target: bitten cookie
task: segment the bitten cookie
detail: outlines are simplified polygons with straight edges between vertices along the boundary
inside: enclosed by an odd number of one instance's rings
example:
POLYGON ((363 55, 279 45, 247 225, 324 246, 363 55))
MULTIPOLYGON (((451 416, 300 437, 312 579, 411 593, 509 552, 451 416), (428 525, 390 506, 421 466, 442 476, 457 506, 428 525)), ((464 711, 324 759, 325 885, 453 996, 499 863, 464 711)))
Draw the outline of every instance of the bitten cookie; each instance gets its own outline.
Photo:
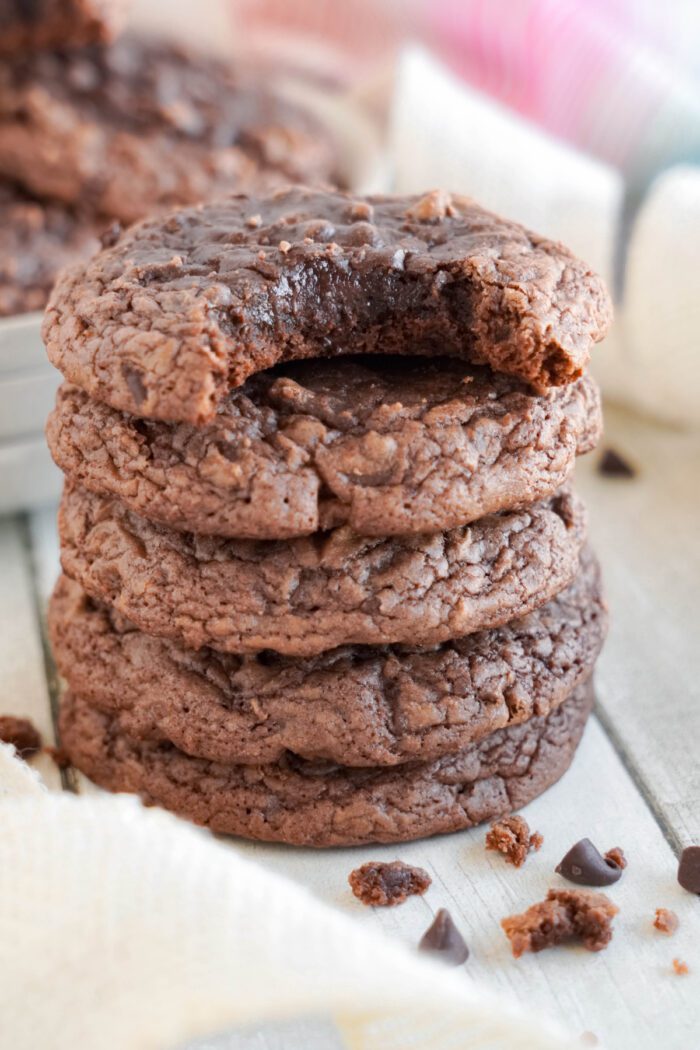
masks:
POLYGON ((0 0, 0 56, 12 56, 19 52, 32 50, 74 48, 111 40, 123 24, 131 0, 0 0))
POLYGON ((571 762, 592 705, 592 689, 587 682, 546 718, 533 718, 520 725, 499 731, 454 756, 447 756, 432 763, 413 763, 388 770, 346 768, 322 763, 310 763, 289 754, 279 764, 252 766, 231 765, 192 758, 171 746, 132 739, 124 734, 118 718, 98 711, 70 693, 62 701, 60 721, 61 742, 72 762, 95 782, 109 790, 134 792, 217 832, 263 840, 313 846, 343 846, 374 842, 404 841, 467 828, 521 808, 560 778, 571 762))
POLYGON ((598 566, 590 551, 584 551, 580 571, 572 585, 546 605, 510 624, 428 649, 407 646, 346 647, 307 659, 283 657, 270 653, 241 657, 205 649, 195 652, 170 641, 145 635, 112 610, 87 597, 79 585, 64 576, 59 581, 50 604, 49 623, 55 660, 73 692, 108 713, 117 712, 124 732, 131 737, 168 742, 196 757, 231 763, 279 763, 287 750, 309 759, 324 759, 350 766, 392 765, 411 760, 428 761, 459 750, 499 729, 547 715, 590 675, 605 635, 608 615, 601 594, 598 566))
POLYGON ((0 64, 0 175, 16 180, 33 193, 89 208, 127 223, 176 204, 193 202, 251 184, 263 172, 276 173, 278 179, 327 180, 332 176, 337 157, 329 136, 306 112, 272 94, 261 82, 234 77, 226 65, 167 43, 125 36, 110 47, 29 53, 0 64))
POLYGON ((47 427, 47 438, 56 463, 72 479, 96 494, 115 496, 136 513, 178 529, 237 538, 279 539, 305 535, 347 522, 359 534, 384 536, 449 529, 503 509, 512 509, 552 494, 569 478, 577 455, 595 447, 601 431, 600 398, 590 376, 538 396, 519 381, 450 359, 369 357, 292 363, 255 376, 226 397, 212 423, 199 427, 141 420, 92 400, 80 388, 63 384, 47 427))
POLYGON ((53 292, 43 331, 50 358, 63 374, 98 400, 141 417, 198 423, 212 420, 230 392, 252 374, 291 359, 370 353, 456 356, 524 380, 540 390, 571 382, 582 374, 592 344, 604 336, 610 319, 610 302, 600 279, 563 247, 483 210, 467 198, 436 193, 423 197, 358 197, 295 187, 266 197, 237 196, 139 224, 126 232, 88 264, 66 272, 53 292))
POLYGON ((10 184, 0 184, 0 317, 24 313, 43 309, 58 272, 64 267, 91 256, 101 246, 98 237, 101 227, 99 223, 78 215, 60 204, 38 202, 10 184))
POLYGON ((583 505, 567 491, 519 510, 485 517, 467 527, 436 534, 387 538, 360 537, 345 526, 309 537, 282 541, 229 540, 173 531, 140 518, 116 502, 67 485, 59 513, 63 569, 92 596, 108 603, 147 633, 174 638, 193 648, 208 646, 225 652, 256 652, 267 648, 290 655, 310 655, 345 644, 433 644, 513 620, 546 602, 575 578, 586 527, 583 505))

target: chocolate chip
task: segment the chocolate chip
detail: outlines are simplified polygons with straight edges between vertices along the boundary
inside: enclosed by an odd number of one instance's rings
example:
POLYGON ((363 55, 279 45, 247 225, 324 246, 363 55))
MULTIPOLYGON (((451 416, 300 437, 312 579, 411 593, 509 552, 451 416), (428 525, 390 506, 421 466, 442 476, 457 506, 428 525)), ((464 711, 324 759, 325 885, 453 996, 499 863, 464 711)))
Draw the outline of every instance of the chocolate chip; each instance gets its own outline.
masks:
POLYGON ((622 867, 613 861, 609 862, 605 858, 588 838, 584 838, 575 844, 566 854, 554 870, 569 881, 580 885, 597 887, 610 885, 618 881, 622 872, 622 867))
POLYGON ((0 717, 0 741, 13 745, 21 756, 28 757, 37 752, 41 746, 41 739, 38 731, 28 719, 7 715, 0 717))
POLYGON ((469 956, 469 950, 464 939, 454 923, 447 909, 442 908, 437 913, 434 920, 419 942, 419 951, 428 953, 438 956, 449 965, 457 966, 463 964, 469 956))
POLYGON ((680 859, 677 879, 680 885, 690 893, 700 894, 700 846, 688 846, 683 851, 680 859))
POLYGON ((619 453, 613 449, 605 449, 598 464, 598 470, 600 474, 610 477, 629 478, 635 477, 637 472, 635 468, 619 453))

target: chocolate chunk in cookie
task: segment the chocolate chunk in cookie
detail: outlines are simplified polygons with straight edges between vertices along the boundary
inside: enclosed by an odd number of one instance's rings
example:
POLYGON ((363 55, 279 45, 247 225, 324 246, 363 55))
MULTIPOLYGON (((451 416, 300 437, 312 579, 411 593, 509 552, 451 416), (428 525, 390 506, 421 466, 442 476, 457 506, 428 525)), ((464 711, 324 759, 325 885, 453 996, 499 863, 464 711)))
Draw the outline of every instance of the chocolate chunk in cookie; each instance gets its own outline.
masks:
MULTIPOLYGON (((481 209, 470 199, 452 195, 446 208, 426 219, 417 197, 359 197, 294 187, 266 197, 236 196, 137 225, 87 265, 66 274, 52 297, 43 332, 51 359, 64 375, 97 399, 141 417, 196 423, 211 421, 231 390, 255 373, 291 359, 373 353, 454 356, 521 379, 541 391, 576 380, 584 370, 592 344, 603 337, 610 321, 610 303, 601 281, 563 247, 481 209), (127 376, 140 378, 137 393, 127 376)), ((168 174, 172 176, 173 150, 169 150, 168 174)), ((110 213, 119 215, 117 202, 111 202, 110 213)))

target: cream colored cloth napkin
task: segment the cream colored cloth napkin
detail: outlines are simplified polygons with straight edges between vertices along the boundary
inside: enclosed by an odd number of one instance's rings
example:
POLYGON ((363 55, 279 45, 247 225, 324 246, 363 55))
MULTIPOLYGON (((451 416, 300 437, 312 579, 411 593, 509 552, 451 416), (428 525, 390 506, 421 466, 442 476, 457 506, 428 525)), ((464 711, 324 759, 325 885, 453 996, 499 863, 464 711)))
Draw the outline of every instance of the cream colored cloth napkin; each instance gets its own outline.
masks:
POLYGON ((286 1018, 331 1015, 350 1050, 559 1050, 572 1045, 558 1028, 474 983, 464 969, 450 970, 365 929, 350 918, 317 901, 299 887, 241 857, 233 846, 128 796, 80 796, 49 792, 7 744, 0 747, 0 1044, 14 1050, 153 1050, 181 1046, 185 1040, 240 1025, 286 1018))
MULTIPOLYGON (((568 245, 602 275, 611 290, 616 286, 615 267, 622 231, 624 184, 619 172, 568 147, 462 82, 422 49, 407 49, 398 66, 390 124, 390 146, 396 192, 420 192, 437 185, 470 195, 488 207, 568 245)), ((594 350, 592 368, 607 395, 673 424, 700 427, 700 345, 697 322, 700 300, 700 168, 676 167, 664 172, 651 187, 635 219, 629 242, 623 247, 622 288, 612 332, 605 342, 594 350)))

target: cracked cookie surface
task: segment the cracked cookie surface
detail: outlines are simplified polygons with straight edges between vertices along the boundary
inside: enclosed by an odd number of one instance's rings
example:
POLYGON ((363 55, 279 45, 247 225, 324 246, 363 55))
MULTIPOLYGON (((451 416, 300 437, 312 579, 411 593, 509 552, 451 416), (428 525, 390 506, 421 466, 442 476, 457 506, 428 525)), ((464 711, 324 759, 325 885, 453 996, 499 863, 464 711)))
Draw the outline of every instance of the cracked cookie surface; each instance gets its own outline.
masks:
POLYGON ((141 518, 114 501, 67 484, 59 512, 62 568, 82 585, 87 593, 111 606, 149 634, 177 639, 190 648, 210 647, 225 652, 258 652, 267 648, 290 655, 311 655, 346 644, 433 644, 508 622, 542 605, 571 582, 576 574, 585 532, 585 514, 582 503, 568 490, 517 511, 491 515, 464 527, 437 534, 385 538, 361 537, 345 526, 309 537, 280 541, 233 540, 172 531, 141 518))
POLYGON ((103 43, 112 39, 123 24, 129 4, 128 0, 0 0, 0 55, 12 58, 19 52, 47 49, 81 47, 96 43, 103 43))
POLYGON ((88 264, 65 273, 55 289, 45 318, 44 335, 50 358, 63 375, 98 400, 141 417, 200 424, 213 418, 230 391, 255 373, 293 359, 365 353, 455 356, 519 378, 540 390, 574 381, 583 373, 592 344, 604 336, 610 321, 610 301, 600 279, 561 245, 538 236, 477 206, 471 199, 436 192, 423 197, 367 197, 295 187, 262 197, 239 195, 142 223, 125 232, 88 264))
POLYGON ((246 766, 209 762, 188 756, 171 746, 134 740, 123 733, 117 717, 100 712, 70 693, 61 701, 60 738, 72 762, 96 783, 110 790, 140 793, 147 802, 161 805, 219 833, 318 847, 404 841, 467 828, 519 809, 552 785, 568 769, 593 703, 592 686, 587 682, 546 718, 533 718, 523 724, 499 731, 459 753, 430 763, 413 763, 388 770, 356 769, 303 761, 290 753, 278 764, 246 766))
POLYGON ((305 535, 346 522, 360 534, 383 536, 450 529, 503 509, 512 509, 552 494, 569 478, 577 456, 595 447, 601 431, 600 397, 594 381, 588 377, 538 396, 519 381, 452 359, 373 357, 295 362, 252 377, 223 401, 213 422, 199 427, 139 419, 91 399, 80 388, 63 384, 46 430, 53 457, 63 472, 93 493, 116 496, 134 512, 177 529, 228 537, 274 539, 305 535))
POLYGON ((58 668, 74 692, 106 712, 117 712, 124 731, 131 737, 169 742, 190 755, 224 762, 267 763, 279 761, 288 750, 306 758, 340 762, 348 766, 393 765, 411 760, 428 761, 459 750, 501 728, 548 714, 589 676, 607 630, 607 612, 601 595, 598 565, 586 549, 575 582, 545 606, 502 627, 480 632, 433 648, 349 646, 306 659, 283 657, 267 652, 257 657, 188 650, 174 642, 145 635, 114 611, 88 598, 78 584, 62 576, 51 600, 48 623, 58 668))

